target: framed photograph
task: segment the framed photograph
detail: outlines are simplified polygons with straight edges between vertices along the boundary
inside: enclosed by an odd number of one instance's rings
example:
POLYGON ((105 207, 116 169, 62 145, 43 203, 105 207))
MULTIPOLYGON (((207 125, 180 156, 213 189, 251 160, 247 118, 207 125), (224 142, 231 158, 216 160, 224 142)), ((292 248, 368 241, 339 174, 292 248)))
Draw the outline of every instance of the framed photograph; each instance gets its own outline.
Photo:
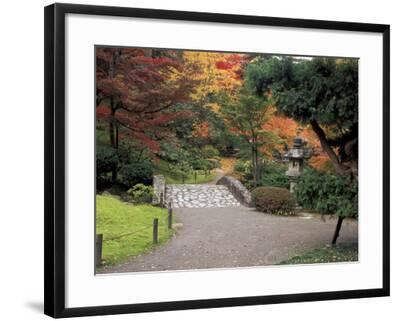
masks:
POLYGON ((220 307, 383 296, 389 296, 389 25, 223 14, 64 4, 52 4, 45 8, 45 312, 53 317, 63 317, 220 307))

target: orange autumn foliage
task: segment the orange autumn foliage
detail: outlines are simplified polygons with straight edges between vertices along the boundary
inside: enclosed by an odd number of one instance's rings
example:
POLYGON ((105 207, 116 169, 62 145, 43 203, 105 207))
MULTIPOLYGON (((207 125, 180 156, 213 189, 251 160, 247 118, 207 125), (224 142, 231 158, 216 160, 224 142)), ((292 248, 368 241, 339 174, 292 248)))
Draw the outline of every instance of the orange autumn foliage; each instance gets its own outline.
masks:
POLYGON ((191 136, 201 138, 205 138, 209 137, 209 123, 205 121, 195 125, 191 136))
POLYGON ((234 171, 234 167, 236 163, 237 159, 233 157, 222 157, 220 160, 221 165, 221 169, 225 174, 227 173, 231 173, 234 171))
POLYGON ((326 163, 329 162, 329 158, 322 149, 319 140, 311 128, 307 126, 306 127, 302 126, 297 122, 290 118, 278 115, 273 115, 263 126, 264 130, 272 132, 281 140, 277 143, 268 144, 264 147, 263 151, 267 156, 271 157, 271 150, 275 149, 283 153, 286 144, 289 148, 292 146, 293 140, 296 136, 298 129, 301 130, 300 136, 307 141, 309 147, 313 149, 314 153, 313 157, 309 160, 309 164, 314 167, 320 169, 326 166, 326 163))
POLYGON ((263 125, 263 130, 270 131, 276 134, 277 136, 288 144, 289 144, 292 139, 296 136, 296 131, 298 127, 299 129, 299 124, 293 120, 289 118, 281 116, 275 115, 270 117, 268 121, 263 125))

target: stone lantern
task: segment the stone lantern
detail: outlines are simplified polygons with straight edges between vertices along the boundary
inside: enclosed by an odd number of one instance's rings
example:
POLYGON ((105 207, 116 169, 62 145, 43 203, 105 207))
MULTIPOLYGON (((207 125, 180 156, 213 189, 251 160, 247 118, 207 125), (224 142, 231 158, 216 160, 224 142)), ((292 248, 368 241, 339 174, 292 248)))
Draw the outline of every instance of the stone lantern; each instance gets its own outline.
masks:
POLYGON ((293 146, 284 154, 283 158, 285 162, 288 162, 288 169, 285 174, 290 178, 290 190, 292 194, 296 185, 298 177, 300 176, 303 170, 305 162, 312 156, 312 149, 307 147, 307 141, 299 136, 301 130, 298 130, 296 136, 293 141, 293 146))

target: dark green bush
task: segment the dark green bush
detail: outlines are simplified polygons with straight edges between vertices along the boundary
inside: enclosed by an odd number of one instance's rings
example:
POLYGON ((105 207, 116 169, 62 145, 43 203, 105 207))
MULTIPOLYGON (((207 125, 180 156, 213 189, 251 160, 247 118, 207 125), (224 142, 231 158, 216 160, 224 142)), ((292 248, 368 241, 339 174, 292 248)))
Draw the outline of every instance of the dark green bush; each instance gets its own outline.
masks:
POLYGON ((251 190, 255 188, 253 180, 252 166, 250 161, 241 159, 240 159, 235 163, 234 167, 234 171, 239 174, 239 179, 244 185, 247 189, 251 190))
POLYGON ((122 166, 119 171, 119 179, 121 183, 128 187, 133 186, 140 183, 148 185, 152 183, 153 170, 153 165, 148 161, 142 161, 144 162, 127 164, 122 166))
POLYGON ((271 174, 263 175, 261 178, 261 185, 278 187, 283 188, 289 188, 290 186, 290 181, 288 177, 284 174, 280 173, 269 173, 271 174))
POLYGON ((197 158, 192 161, 191 160, 191 165, 194 170, 203 170, 205 169, 207 165, 207 161, 205 159, 199 158, 197 158))
MULTIPOLYGON (((290 182, 288 178, 285 173, 287 169, 287 165, 278 163, 273 161, 265 161, 259 163, 260 179, 258 186, 271 186, 284 188, 288 189, 290 186, 290 182)), ((234 170, 242 174, 243 180, 245 185, 251 188, 254 188, 252 166, 250 161, 240 160, 235 163, 234 170)))
POLYGON ((113 171, 111 170, 118 165, 118 156, 115 149, 113 147, 109 146, 105 146, 99 145, 101 146, 97 146, 96 155, 96 168, 97 176, 113 171))
POLYGON ((204 159, 205 158, 215 158, 219 156, 219 150, 214 147, 210 145, 206 145, 201 148, 201 153, 204 159))
POLYGON ((213 169, 221 167, 221 164, 219 160, 217 159, 208 159, 206 160, 207 164, 206 165, 206 169, 210 170, 213 169))
POLYGON ((284 188, 289 189, 290 185, 290 181, 288 177, 287 177, 285 173, 288 165, 269 160, 264 162, 260 164, 261 182, 261 186, 271 186, 284 188))
POLYGON ((218 159, 208 159, 198 158, 194 158, 189 161, 189 165, 191 168, 191 170, 209 170, 220 167, 221 165, 218 159))
POLYGON ((143 184, 137 184, 127 191, 127 193, 132 199, 135 203, 150 203, 152 202, 153 194, 153 190, 152 186, 148 186, 143 184))
POLYGON ((271 214, 282 215, 295 215, 295 203, 293 198, 289 190, 281 188, 273 187, 266 187, 264 186, 255 188, 252 192, 252 199, 257 209, 264 212, 271 214))
POLYGON ((145 147, 139 143, 133 140, 124 139, 119 143, 118 152, 118 158, 120 164, 124 164, 137 163, 143 161, 150 161, 151 157, 151 153, 149 148, 145 147))
POLYGON ((311 168, 307 168, 300 177, 297 185, 295 189, 295 195, 297 200, 300 205, 306 208, 315 210, 322 214, 335 214, 342 217, 357 217, 358 210, 357 206, 358 200, 358 189, 357 184, 351 181, 349 177, 339 176, 315 170, 311 168))
POLYGON ((110 188, 112 185, 112 180, 111 175, 103 174, 98 174, 96 177, 96 189, 97 191, 101 191, 105 189, 110 188))

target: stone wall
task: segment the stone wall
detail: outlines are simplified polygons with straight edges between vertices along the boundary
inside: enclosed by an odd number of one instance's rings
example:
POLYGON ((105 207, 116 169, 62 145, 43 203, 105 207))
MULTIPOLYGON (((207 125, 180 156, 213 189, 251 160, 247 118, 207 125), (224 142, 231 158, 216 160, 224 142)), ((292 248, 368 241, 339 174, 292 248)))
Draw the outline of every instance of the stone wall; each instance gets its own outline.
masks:
POLYGON ((165 177, 162 175, 157 175, 153 176, 153 190, 154 194, 153 197, 152 204, 156 205, 160 204, 163 205, 165 198, 166 185, 165 181, 165 177))
POLYGON ((251 194, 247 188, 238 180, 233 177, 229 176, 225 176, 218 180, 216 184, 218 185, 222 185, 226 186, 229 190, 241 204, 248 207, 252 207, 254 206, 252 201, 251 194))

